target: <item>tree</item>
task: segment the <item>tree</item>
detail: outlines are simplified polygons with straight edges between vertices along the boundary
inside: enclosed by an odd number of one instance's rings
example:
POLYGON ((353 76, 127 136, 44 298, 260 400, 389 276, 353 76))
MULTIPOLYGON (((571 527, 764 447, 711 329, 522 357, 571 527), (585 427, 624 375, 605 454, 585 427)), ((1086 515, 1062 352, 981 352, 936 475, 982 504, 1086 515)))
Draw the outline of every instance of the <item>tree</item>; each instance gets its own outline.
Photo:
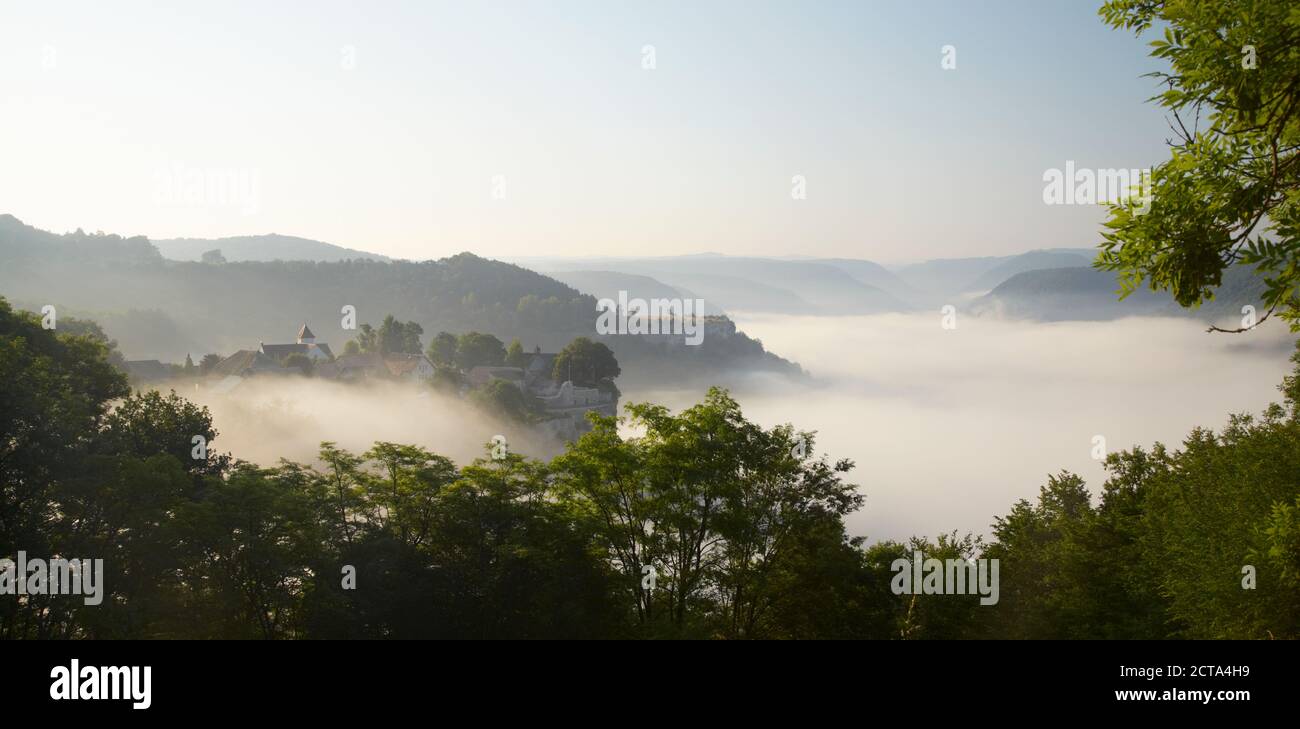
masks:
POLYGON ((320 444, 319 459, 327 467, 327 471, 318 479, 322 485, 321 491, 329 502, 326 512, 333 523, 333 531, 342 543, 351 543, 361 526, 359 517, 364 501, 366 474, 360 469, 365 460, 346 450, 338 448, 335 443, 326 441, 320 444))
POLYGON ((205 471, 222 469, 221 457, 196 461, 192 456, 191 435, 216 436, 205 416, 182 401, 157 394, 131 395, 123 374, 108 363, 106 343, 89 328, 44 330, 34 315, 14 311, 0 298, 0 416, 0 529, 0 552, 10 556, 22 549, 33 555, 93 555, 104 558, 111 593, 100 606, 86 606, 80 601, 38 596, 20 601, 0 600, 0 638, 141 637, 143 627, 167 607, 168 580, 165 573, 175 549, 166 529, 180 500, 196 496, 205 471), (126 398, 110 415, 113 399, 126 398))
POLYGON ((507 350, 504 361, 507 366, 523 368, 525 362, 524 354, 521 343, 519 339, 515 337, 511 342, 507 350))
POLYGON ((630 604, 635 623, 641 626, 652 626, 658 616, 654 586, 646 582, 647 568, 657 571, 662 547, 654 537, 656 527, 653 496, 645 486, 642 449, 638 441, 625 439, 618 433, 618 419, 592 416, 593 429, 568 446, 564 454, 556 458, 553 464, 561 497, 574 504, 578 513, 591 523, 596 538, 610 565, 621 577, 615 584, 620 595, 630 604))
POLYGON ((220 435, 213 425, 211 413, 206 407, 193 404, 172 390, 166 396, 155 390, 130 393, 105 419, 95 445, 95 451, 104 454, 129 454, 140 459, 162 454, 170 455, 178 461, 186 472, 197 477, 222 475, 231 463, 230 456, 217 453, 212 443, 220 435), (197 450, 196 437, 201 439, 202 448, 197 450))
POLYGON ((418 323, 410 321, 404 323, 397 320, 393 315, 389 314, 384 318, 378 330, 367 323, 362 323, 354 340, 357 344, 356 351, 349 351, 350 348, 345 345, 345 354, 354 354, 360 352, 375 352, 385 354, 391 353, 422 354, 422 346, 420 338, 424 331, 418 323))
POLYGON ((356 355, 362 352, 361 346, 357 340, 353 339, 354 340, 348 340, 345 344, 343 353, 346 355, 356 355))
POLYGON ((506 638, 584 638, 613 636, 621 621, 608 570, 590 548, 590 534, 574 526, 568 505, 551 499, 547 466, 509 453, 503 458, 477 460, 463 468, 459 478, 440 492, 428 553, 449 587, 443 601, 444 635, 485 639, 506 638))
POLYGON ((429 384, 436 390, 450 394, 459 394, 464 383, 464 375, 453 366, 439 365, 434 368, 434 372, 429 384))
POLYGON ((383 470, 383 478, 373 480, 367 498, 375 524, 395 530, 403 542, 415 546, 423 545, 430 536, 432 516, 438 492, 457 477, 457 469, 450 460, 419 447, 385 442, 377 442, 363 456, 369 460, 379 463, 383 470))
POLYGON ((552 372, 552 377, 556 382, 573 381, 576 385, 595 387, 604 383, 612 384, 612 380, 620 374, 620 367, 612 351, 602 343, 594 342, 586 337, 578 337, 563 348, 556 358, 552 372))
POLYGON ((441 366, 451 366, 456 362, 457 338, 448 332, 440 331, 429 344, 427 355, 433 364, 441 366))
POLYGON ((1080 478, 1067 472, 1050 478, 1035 504, 1022 500, 994 523, 994 541, 983 555, 1001 561, 1000 602, 982 615, 977 635, 1007 638, 1092 639, 1179 638, 1248 639, 1293 638, 1300 634, 1300 582, 1295 553, 1295 506, 1300 493, 1300 360, 1298 349, 1295 371, 1282 382, 1285 405, 1271 404, 1260 416, 1235 415, 1221 432, 1197 427, 1176 451, 1160 444, 1111 454, 1106 461, 1108 476, 1096 507, 1080 478))
POLYGON ((377 333, 377 344, 380 352, 388 353, 422 354, 423 348, 420 339, 423 333, 422 326, 412 321, 402 323, 396 320, 394 316, 390 314, 385 317, 377 333))
POLYGON ((208 638, 298 638, 301 606, 314 573, 325 571, 319 557, 323 539, 310 494, 278 480, 279 473, 240 463, 226 479, 212 479, 204 499, 182 504, 175 520, 186 536, 178 541, 180 561, 175 578, 191 590, 180 614, 171 618, 190 617, 184 624, 188 634, 208 638))
POLYGON ((996 606, 999 637, 1049 639, 1086 638, 1089 625, 1087 574, 1097 569, 1080 545, 1095 513, 1084 480, 1072 473, 1063 472, 1049 477, 1047 484, 1041 488, 1036 505, 1022 498, 1006 517, 996 517, 993 527, 995 540, 986 552, 985 557, 999 560, 1001 580, 999 602, 996 606))
MULTIPOLYGON (((791 597, 780 580, 792 553, 812 543, 829 550, 842 550, 850 541, 844 529, 843 516, 860 508, 864 500, 855 487, 841 478, 854 467, 850 460, 829 463, 808 456, 816 440, 812 433, 798 433, 788 424, 766 430, 744 420, 735 401, 710 394, 705 402, 716 407, 734 408, 735 419, 727 425, 736 428, 737 436, 722 440, 722 449, 734 445, 739 455, 734 473, 729 465, 723 470, 735 480, 725 494, 721 512, 715 523, 720 538, 718 567, 713 578, 719 598, 718 631, 727 638, 762 638, 780 634, 773 620, 780 605, 791 597)), ((822 580, 804 578, 800 589, 809 595, 833 596, 837 587, 822 580)), ((719 447, 719 439, 711 435, 705 437, 705 446, 719 447)))
POLYGON ((227 261, 219 249, 214 249, 212 250, 206 251, 201 254, 201 262, 205 264, 218 265, 227 263, 227 261))
POLYGON ((464 370, 468 370, 476 366, 499 366, 503 363, 505 356, 505 348, 501 341, 494 336, 477 332, 469 332, 460 336, 457 341, 456 362, 464 370))
POLYGON ((1130 294, 1146 280, 1151 290, 1169 290, 1181 306, 1194 306, 1211 297, 1227 268, 1238 263, 1253 266, 1265 280, 1266 317, 1276 311, 1300 330, 1300 70, 1295 54, 1300 32, 1300 17, 1288 3, 1229 0, 1213 3, 1175 3, 1162 0, 1110 0, 1099 11, 1109 25, 1141 34, 1155 25, 1163 26, 1163 36, 1152 41, 1152 56, 1168 62, 1170 71, 1150 73, 1167 87, 1153 99, 1172 112, 1171 157, 1151 170, 1151 194, 1113 204, 1097 266, 1119 273, 1122 295, 1130 294))
POLYGON ((86 337, 105 346, 107 350, 107 361, 117 369, 125 370, 125 358, 118 349, 117 340, 111 340, 96 321, 66 317, 58 320, 58 330, 63 335, 70 335, 86 337))
POLYGON ((126 376, 107 363, 107 345, 93 337, 43 329, 36 315, 15 310, 0 296, 0 400, 6 404, 0 410, 0 443, 4 443, 0 470, 0 552, 11 554, 17 545, 13 531, 27 516, 38 517, 43 507, 38 503, 45 486, 65 469, 73 465, 70 460, 85 444, 84 434, 97 428, 109 409, 109 401, 129 394, 126 376))
POLYGON ((201 375, 205 375, 210 374, 214 367, 219 364, 222 358, 218 355, 214 353, 204 354, 199 363, 199 371, 201 375))
POLYGON ((310 357, 300 352, 296 352, 288 355, 283 358, 280 363, 282 367, 296 369, 300 371, 303 376, 310 376, 314 370, 315 363, 310 357))
POLYGON ((363 323, 358 327, 358 332, 354 339, 360 352, 368 353, 379 351, 378 336, 378 332, 368 323, 363 323))
POLYGON ((516 384, 500 379, 492 379, 482 387, 472 391, 470 397, 485 411, 515 422, 530 422, 536 409, 528 396, 516 384))
MULTIPOLYGON (((849 593, 859 599, 862 612, 859 619, 864 623, 862 627, 869 637, 910 640, 946 640, 975 637, 978 618, 988 608, 981 608, 977 594, 924 594, 916 592, 895 595, 891 582, 897 574, 893 567, 895 560, 902 559, 910 563, 915 553, 920 551, 927 559, 971 561, 981 548, 981 539, 969 535, 959 536, 955 533, 939 534, 935 540, 915 536, 905 542, 889 541, 878 543, 867 548, 863 557, 865 574, 849 586, 858 588, 849 593)), ((831 589, 843 589, 839 583, 831 583, 831 589)))
MULTIPOLYGON (((1286 405, 1272 405, 1259 416, 1234 415, 1220 432, 1197 428, 1183 441, 1181 450, 1156 457, 1138 487, 1143 493, 1143 525, 1137 541, 1156 588, 1164 597, 1172 635, 1191 638, 1238 639, 1294 638, 1300 635, 1300 581, 1293 555, 1286 546, 1291 510, 1300 495, 1300 405, 1284 385, 1286 405), (1251 589, 1244 584, 1248 576, 1254 581, 1251 589)), ((1296 352, 1294 376, 1300 374, 1300 351, 1296 352)))
MULTIPOLYGON (((785 571, 796 565, 794 554, 808 544, 832 538, 847 546, 841 516, 859 507, 863 498, 839 476, 853 467, 849 460, 831 464, 801 457, 812 434, 794 432, 788 425, 766 430, 744 419, 738 404, 724 391, 713 387, 703 402, 676 414, 650 404, 629 404, 630 425, 644 436, 624 439, 617 419, 592 416, 593 427, 553 463, 560 491, 586 515, 613 568, 621 574, 620 586, 643 633, 682 636, 715 634, 738 639, 779 635, 784 596, 779 587, 795 579, 785 571), (645 580, 653 572, 653 585, 645 580)), ((822 595, 835 588, 822 584, 822 595)))

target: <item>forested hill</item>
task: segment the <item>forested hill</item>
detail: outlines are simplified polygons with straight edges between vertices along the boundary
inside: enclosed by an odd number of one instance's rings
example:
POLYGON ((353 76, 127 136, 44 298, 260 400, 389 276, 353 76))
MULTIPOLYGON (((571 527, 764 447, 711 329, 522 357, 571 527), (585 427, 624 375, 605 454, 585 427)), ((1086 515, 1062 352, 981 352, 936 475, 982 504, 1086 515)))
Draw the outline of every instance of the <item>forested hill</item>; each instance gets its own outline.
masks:
MULTIPOLYGON (((320 339, 339 348, 356 333, 342 329, 343 306, 355 306, 357 323, 378 324, 387 314, 422 325, 426 342, 438 331, 458 333, 476 330, 506 339, 518 337, 525 347, 556 351, 575 336, 594 336, 596 300, 564 284, 524 268, 463 253, 442 260, 426 262, 353 260, 332 262, 289 261, 210 263, 167 261, 146 238, 77 231, 61 236, 27 226, 11 216, 0 216, 0 294, 31 310, 53 303, 61 313, 97 319, 128 358, 184 359, 184 355, 256 348, 259 342, 288 342, 306 321, 320 339)), ((675 377, 685 373, 716 377, 752 369, 798 374, 799 367, 763 350, 762 344, 739 333, 731 337, 705 337, 702 345, 668 351, 665 345, 630 336, 599 337, 615 351, 628 378, 675 377)))
POLYGON ((1107 320, 1127 316, 1171 316, 1197 318, 1209 323, 1241 318, 1243 305, 1253 305, 1261 316, 1268 308, 1263 302, 1265 285, 1261 277, 1247 266, 1239 265, 1225 270, 1222 285, 1215 290, 1214 297, 1195 309, 1180 307, 1167 292, 1154 292, 1143 285, 1122 301, 1116 292, 1118 285, 1114 273, 1083 267, 1059 268, 1026 271, 1013 275, 986 295, 972 301, 969 308, 976 315, 992 314, 1009 318, 1045 321, 1107 320))
POLYGON ((211 250, 219 250, 227 261, 314 260, 321 261, 338 261, 351 259, 392 260, 385 256, 300 237, 270 234, 250 236, 238 236, 213 239, 186 238, 174 239, 155 239, 151 241, 165 258, 183 261, 199 261, 204 253, 211 250))

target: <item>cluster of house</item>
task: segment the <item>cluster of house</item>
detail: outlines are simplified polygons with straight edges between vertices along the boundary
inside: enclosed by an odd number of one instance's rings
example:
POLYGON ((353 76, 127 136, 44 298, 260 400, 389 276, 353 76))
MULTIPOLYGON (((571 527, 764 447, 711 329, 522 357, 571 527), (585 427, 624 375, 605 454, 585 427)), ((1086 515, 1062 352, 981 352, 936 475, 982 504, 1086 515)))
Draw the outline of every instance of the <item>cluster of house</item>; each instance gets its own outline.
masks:
POLYGON ((594 412, 607 416, 617 415, 617 397, 612 393, 593 388, 577 386, 570 381, 558 383, 552 378, 556 353, 543 353, 537 347, 532 354, 524 354, 523 367, 503 366, 476 366, 466 374, 470 386, 481 387, 495 380, 502 380, 514 385, 540 401, 548 417, 538 425, 542 430, 562 439, 571 440, 591 429, 585 413, 594 412))
POLYGON ((305 323, 299 331, 295 343, 273 344, 260 343, 257 350, 240 350, 215 365, 209 373, 220 378, 246 378, 253 375, 280 374, 301 375, 301 368, 283 363, 292 355, 302 355, 312 362, 314 377, 346 381, 373 378, 411 380, 432 378, 436 369, 424 355, 366 353, 348 354, 335 358, 328 344, 318 340, 305 323))
MULTIPOLYGON (((425 355, 374 352, 334 356, 328 344, 318 340, 305 322, 292 344, 260 344, 257 350, 239 350, 213 366, 209 372, 210 390, 220 393, 230 392, 248 378, 255 376, 297 376, 302 374, 302 368, 282 363, 292 355, 303 355, 313 363, 313 377, 343 381, 367 380, 428 381, 434 377, 436 368, 425 355)), ((591 428, 585 413, 593 411, 606 415, 616 415, 618 399, 613 394, 596 389, 576 386, 571 382, 557 383, 551 378, 556 354, 542 353, 538 347, 533 353, 524 355, 523 367, 497 366, 476 366, 468 371, 462 393, 472 387, 481 387, 495 380, 502 380, 518 387, 541 402, 547 417, 538 425, 542 430, 562 439, 572 439, 591 428)), ((136 380, 157 380, 171 377, 171 367, 155 360, 127 361, 128 372, 136 380)))

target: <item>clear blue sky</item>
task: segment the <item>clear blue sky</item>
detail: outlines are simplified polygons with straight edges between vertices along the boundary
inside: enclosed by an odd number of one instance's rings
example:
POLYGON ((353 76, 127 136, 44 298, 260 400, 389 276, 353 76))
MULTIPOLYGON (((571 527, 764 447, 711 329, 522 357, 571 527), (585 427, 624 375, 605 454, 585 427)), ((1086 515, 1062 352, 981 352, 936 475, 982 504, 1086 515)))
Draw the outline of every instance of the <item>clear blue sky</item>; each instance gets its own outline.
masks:
POLYGON ((1145 100, 1155 92, 1145 40, 1102 26, 1094 2, 1050 0, 967 2, 366 2, 21 3, 0 3, 0 210, 57 232, 76 228, 161 237, 286 233, 402 257, 432 258, 468 249, 484 255, 652 255, 714 251, 737 254, 851 256, 889 262, 1095 244, 1100 210, 1042 204, 1043 171, 1072 159, 1081 167, 1146 167, 1166 156, 1164 115, 1145 100), (195 177, 224 172, 258 180, 253 204, 228 204, 208 193, 187 200, 195 177), (790 199, 792 176, 807 178, 807 200, 790 199), (941 70, 941 48, 957 48, 957 69, 941 70), (655 46, 655 70, 641 68, 645 45, 655 46), (505 199, 492 198, 495 176, 503 176, 505 199))

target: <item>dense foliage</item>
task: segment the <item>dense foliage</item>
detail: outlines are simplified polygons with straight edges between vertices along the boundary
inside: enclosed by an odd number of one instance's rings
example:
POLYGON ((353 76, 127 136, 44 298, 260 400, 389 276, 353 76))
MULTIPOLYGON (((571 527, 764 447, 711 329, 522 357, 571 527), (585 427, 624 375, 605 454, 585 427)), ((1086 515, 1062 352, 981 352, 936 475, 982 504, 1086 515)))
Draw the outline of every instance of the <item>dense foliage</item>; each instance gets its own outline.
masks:
POLYGON ((1151 193, 1113 206, 1099 266, 1120 273, 1123 290, 1131 293, 1145 281, 1151 288, 1169 290, 1180 305, 1191 306, 1211 298, 1227 270, 1239 262, 1257 269, 1266 281, 1265 303, 1300 329, 1300 109, 1300 16, 1293 3, 1276 0, 1220 0, 1216 2, 1177 2, 1161 0, 1109 0, 1100 11, 1108 24, 1140 33, 1157 28, 1161 35, 1151 42, 1153 57, 1168 63, 1168 70, 1151 74, 1165 86, 1154 99, 1171 113, 1171 158, 1151 170, 1151 193))
POLYGON ((621 373, 621 369, 612 351, 602 343, 593 341, 586 337, 579 337, 568 344, 558 354, 552 367, 551 378, 558 382, 571 381, 580 386, 613 388, 613 380, 621 373))

